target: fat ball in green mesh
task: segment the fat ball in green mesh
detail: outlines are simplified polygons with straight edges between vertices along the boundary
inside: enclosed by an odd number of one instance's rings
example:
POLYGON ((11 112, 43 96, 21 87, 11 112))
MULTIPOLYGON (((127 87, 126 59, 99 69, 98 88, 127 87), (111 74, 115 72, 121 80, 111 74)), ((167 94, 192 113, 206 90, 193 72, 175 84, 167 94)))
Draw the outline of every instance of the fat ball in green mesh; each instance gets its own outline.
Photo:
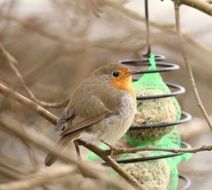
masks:
MULTIPOLYGON (((122 167, 130 174, 143 184, 146 189, 151 190, 177 190, 179 178, 178 180, 178 166, 182 160, 187 160, 192 156, 189 154, 182 154, 184 155, 179 155, 175 157, 170 157, 170 158, 147 161, 129 164, 122 164, 122 167)), ((141 144, 140 143, 140 147, 149 146, 173 148, 180 148, 181 144, 180 133, 174 128, 172 131, 159 140, 152 142, 141 144)), ((125 154, 120 156, 119 159, 124 159, 154 156, 165 155, 170 153, 159 151, 147 151, 145 152, 139 152, 135 154, 125 154)))
MULTIPOLYGON (((162 123, 167 122, 173 122, 180 119, 181 114, 181 110, 179 105, 175 97, 167 97, 169 98, 150 99, 137 101, 137 112, 134 119, 133 126, 143 127, 141 125, 146 125, 162 123)), ((166 94, 170 94, 171 92, 159 73, 148 73, 143 75, 140 79, 135 82, 133 82, 133 86, 136 92, 137 97, 140 96, 146 96, 166 94)), ((171 126, 172 127, 153 128, 138 130, 129 131, 126 135, 127 141, 133 145, 137 145, 145 143, 149 141, 153 141, 161 139, 164 135, 170 132, 175 127, 171 126)), ((156 64, 155 57, 152 53, 148 59, 149 65, 148 70, 157 70, 156 64)))
MULTIPOLYGON (((176 98, 172 97, 164 98, 137 101, 137 112, 135 116, 133 125, 138 127, 142 125, 154 124, 168 122, 173 122, 179 120, 181 116, 181 109, 178 102, 176 98)), ((181 144, 180 134, 174 126, 169 127, 155 128, 150 128, 130 131, 129 130, 125 136, 125 139, 129 145, 137 146, 141 147, 148 146, 162 147, 173 148, 180 148, 181 144)), ((149 74, 145 74, 137 81, 133 85, 136 91, 136 96, 147 96, 154 95, 167 94, 171 93, 171 92, 159 73, 153 73, 149 74)), ((168 167, 162 167, 162 165, 158 168, 163 168, 163 173, 169 172, 169 181, 167 185, 167 180, 164 180, 162 184, 159 185, 158 181, 160 179, 156 179, 155 184, 158 184, 158 189, 163 188, 161 189, 168 190, 176 190, 178 185, 178 166, 181 161, 190 158, 190 154, 185 154, 179 156, 165 159, 168 167)), ((148 70, 157 70, 156 64, 155 57, 152 53, 148 60, 150 64, 148 70)), ((168 153, 162 152, 147 152, 152 156, 162 155, 168 153)), ((152 163, 152 167, 156 164, 164 164, 160 160, 156 160, 152 163)), ((149 175, 154 175, 154 172, 150 172, 149 175)), ((147 181, 144 184, 152 183, 147 181)), ((136 170, 140 170, 138 166, 136 170)), ((144 163, 140 162, 141 166, 144 163)), ((150 169, 151 168, 151 164, 149 164, 150 169)), ((141 153, 137 153, 141 155, 142 157, 141 153)), ((124 155, 127 157, 129 155, 124 155)), ((150 188, 152 190, 155 188, 150 188)), ((136 173, 140 173, 139 171, 136 173)))

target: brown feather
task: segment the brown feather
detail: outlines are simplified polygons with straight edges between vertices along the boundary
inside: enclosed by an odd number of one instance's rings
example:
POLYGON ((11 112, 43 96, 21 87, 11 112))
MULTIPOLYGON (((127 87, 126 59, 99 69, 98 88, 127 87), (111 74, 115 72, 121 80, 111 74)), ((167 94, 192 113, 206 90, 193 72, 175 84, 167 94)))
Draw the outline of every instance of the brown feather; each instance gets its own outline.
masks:
MULTIPOLYGON (((56 144, 56 149, 59 151, 63 151, 69 143, 73 141, 79 137, 79 133, 74 133, 67 135, 60 138, 58 142, 56 144)), ((54 154, 50 153, 48 153, 47 157, 46 157, 44 162, 45 166, 51 166, 57 159, 57 158, 54 154)))
POLYGON ((67 106, 62 115, 58 121, 56 126, 55 127, 55 131, 63 131, 63 129, 67 122, 71 121, 75 118, 76 114, 73 112, 75 111, 69 108, 71 107, 67 106))
POLYGON ((73 133, 74 132, 84 129, 88 128, 94 124, 95 124, 101 121, 106 118, 106 117, 110 115, 111 112, 109 111, 105 111, 105 112, 95 116, 96 117, 91 117, 87 119, 81 120, 83 119, 78 119, 77 123, 73 125, 66 130, 61 133, 61 137, 62 136, 73 133))

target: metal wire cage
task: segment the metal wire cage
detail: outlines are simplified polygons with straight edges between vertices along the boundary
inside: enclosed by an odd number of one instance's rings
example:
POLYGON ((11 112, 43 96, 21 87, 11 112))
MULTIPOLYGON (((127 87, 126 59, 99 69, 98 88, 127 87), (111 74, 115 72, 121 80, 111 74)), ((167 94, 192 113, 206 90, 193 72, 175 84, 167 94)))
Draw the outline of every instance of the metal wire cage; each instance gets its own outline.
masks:
MULTIPOLYGON (((134 66, 138 69, 140 74, 149 73, 149 74, 154 73, 169 72, 174 71, 179 69, 179 66, 175 64, 171 63, 166 63, 165 61, 165 57, 161 55, 155 55, 155 57, 157 69, 153 70, 147 70, 142 68, 147 67, 151 64, 148 61, 148 60, 147 56, 143 56, 142 59, 130 60, 124 60, 120 62, 121 64, 134 66)), ((175 126, 178 126, 191 120, 192 116, 188 113, 184 111, 182 111, 180 120, 178 120, 174 122, 163 122, 155 124, 147 124, 136 126, 131 126, 129 130, 132 131, 148 130, 154 130, 152 129, 158 130, 162 128, 171 128, 175 126)), ((185 93, 185 88, 177 84, 166 82, 167 86, 171 89, 171 93, 165 94, 146 96, 138 96, 137 99, 138 101, 145 100, 159 99, 162 98, 175 97, 184 93, 185 93)), ((132 163, 149 161, 154 160, 163 159, 173 157, 175 157, 184 154, 182 153, 169 153, 165 154, 154 156, 141 157, 137 158, 123 159, 117 160, 118 163, 123 164, 128 164, 132 163)), ((191 184, 191 183, 188 177, 181 175, 179 175, 179 177, 180 181, 184 182, 181 188, 180 187, 181 190, 185 190, 189 188, 191 184)), ((191 146, 187 143, 182 141, 181 146, 183 148, 188 148, 191 146)), ((134 81, 138 80, 137 77, 134 81)))

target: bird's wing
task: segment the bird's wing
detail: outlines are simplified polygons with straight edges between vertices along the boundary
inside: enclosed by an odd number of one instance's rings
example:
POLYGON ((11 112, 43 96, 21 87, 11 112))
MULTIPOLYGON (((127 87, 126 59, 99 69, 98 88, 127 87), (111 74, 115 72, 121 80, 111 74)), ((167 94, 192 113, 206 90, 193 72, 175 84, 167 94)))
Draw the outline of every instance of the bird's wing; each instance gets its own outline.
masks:
POLYGON ((70 107, 68 105, 67 108, 66 108, 57 122, 56 126, 55 127, 55 131, 63 131, 64 127, 67 123, 67 122, 71 121, 75 118, 76 114, 75 114, 74 110, 68 108, 70 107))
POLYGON ((112 114, 114 114, 118 111, 116 110, 112 110, 108 109, 104 103, 98 98, 95 96, 91 96, 86 102, 87 105, 85 105, 91 107, 90 112, 94 112, 96 114, 86 114, 92 116, 86 117, 73 109, 71 106, 66 109, 59 120, 58 119, 58 123, 56 126, 56 130, 61 130, 61 136, 62 136, 84 129, 88 128, 94 124, 95 124, 108 117, 112 114), (66 127, 63 126, 67 125, 66 126, 66 127))
POLYGON ((77 121, 73 124, 69 126, 71 127, 69 127, 62 132, 61 135, 62 136, 75 132, 81 130, 86 129, 93 125, 94 124, 98 123, 99 122, 104 119, 110 115, 111 115, 111 112, 107 111, 104 112, 93 117, 87 118, 88 119, 84 119, 80 117, 76 117, 75 121, 76 119, 77 121))

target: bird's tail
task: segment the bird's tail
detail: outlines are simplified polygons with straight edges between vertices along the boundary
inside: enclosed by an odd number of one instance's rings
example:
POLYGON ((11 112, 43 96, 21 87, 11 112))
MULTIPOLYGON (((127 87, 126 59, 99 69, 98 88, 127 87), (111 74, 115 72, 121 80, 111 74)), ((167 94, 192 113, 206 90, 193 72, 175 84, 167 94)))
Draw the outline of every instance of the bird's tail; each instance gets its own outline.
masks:
MULTIPOLYGON (((71 142, 76 139, 76 135, 72 134, 71 135, 67 135, 60 138, 58 142, 56 144, 56 150, 60 151, 64 151, 64 150, 70 142, 71 142)), ((57 159, 57 158, 54 154, 50 153, 48 153, 47 157, 46 157, 44 162, 45 166, 51 166, 57 159)))

